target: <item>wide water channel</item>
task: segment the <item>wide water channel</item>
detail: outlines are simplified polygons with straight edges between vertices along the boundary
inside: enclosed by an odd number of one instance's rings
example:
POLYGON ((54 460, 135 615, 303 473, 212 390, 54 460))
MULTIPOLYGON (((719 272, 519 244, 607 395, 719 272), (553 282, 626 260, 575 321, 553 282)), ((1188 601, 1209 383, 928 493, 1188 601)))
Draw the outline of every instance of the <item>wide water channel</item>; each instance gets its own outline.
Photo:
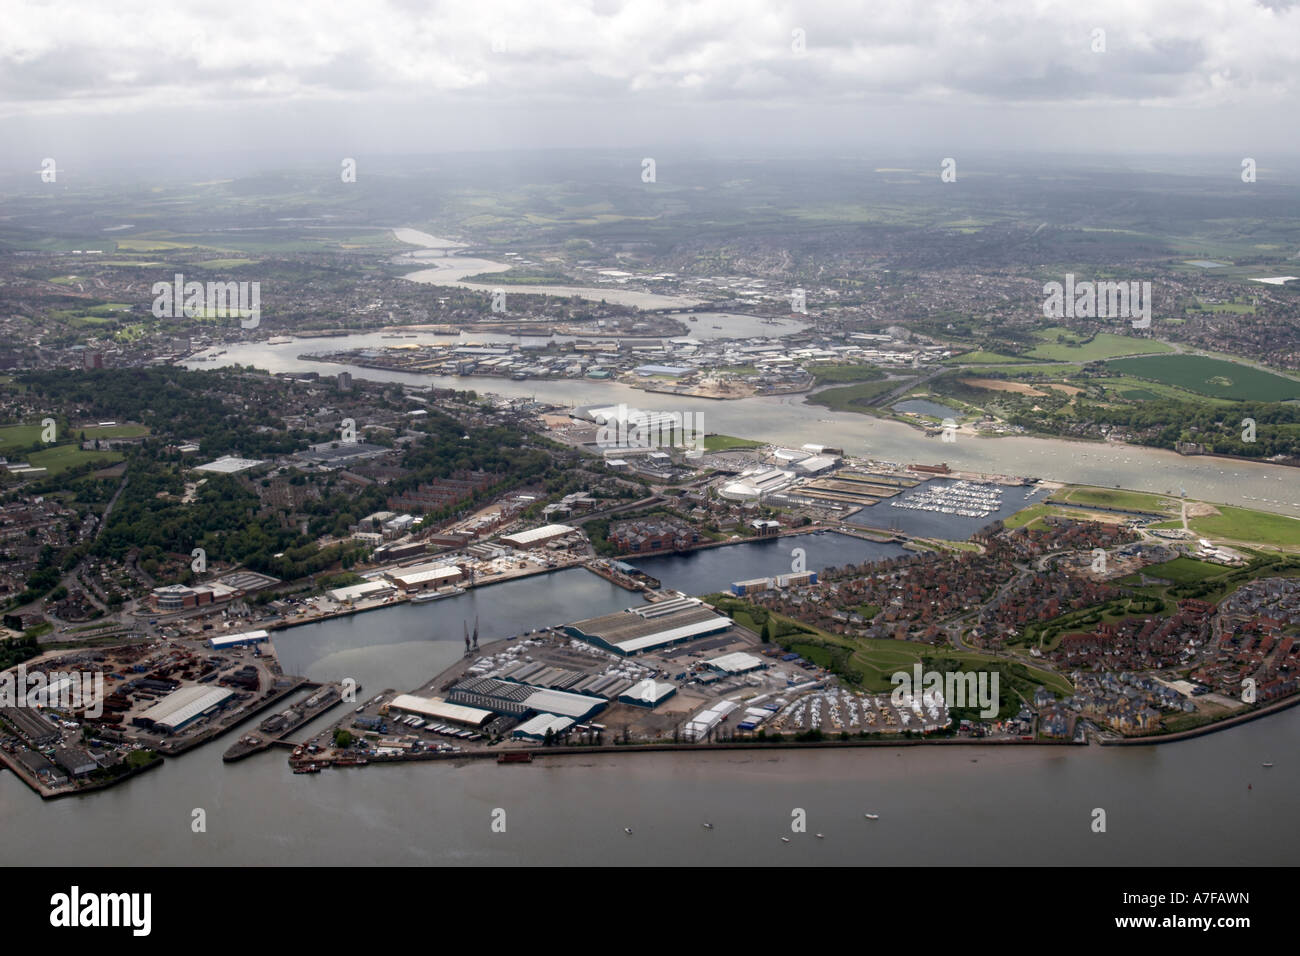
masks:
MULTIPOLYGON (((1205 864, 1280 865, 1292 863, 1300 845, 1293 819, 1300 788, 1300 708, 1187 742, 1148 747, 924 746, 825 751, 722 752, 564 757, 513 768, 483 761, 361 768, 295 777, 278 751, 227 766, 220 761, 230 735, 108 792, 44 803, 9 773, 0 773, 1 861, 7 864, 610 864, 634 866, 652 864, 1205 864), (790 834, 794 808, 807 810, 809 834, 790 834), (1090 831, 1093 809, 1107 810, 1108 832, 1090 831), (498 807, 507 813, 506 833, 491 832, 491 814, 498 807), (192 810, 207 811, 207 833, 191 832, 192 810)), ((463 626, 478 617, 481 641, 630 606, 638 598, 580 568, 486 587, 444 601, 386 609, 277 632, 273 642, 286 668, 320 679, 357 678, 367 690, 414 688, 461 657, 463 626)), ((865 557, 877 546, 844 536, 824 535, 728 547, 638 563, 668 582, 698 580, 710 590, 720 581, 780 572, 792 546, 805 545, 810 569, 865 557), (699 563, 728 562, 710 570, 699 563)))

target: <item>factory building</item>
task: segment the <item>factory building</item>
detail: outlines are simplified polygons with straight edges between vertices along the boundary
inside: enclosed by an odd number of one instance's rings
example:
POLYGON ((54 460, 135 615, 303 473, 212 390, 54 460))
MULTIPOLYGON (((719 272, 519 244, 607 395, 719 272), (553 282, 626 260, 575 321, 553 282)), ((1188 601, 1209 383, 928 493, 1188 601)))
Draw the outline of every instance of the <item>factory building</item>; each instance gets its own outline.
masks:
POLYGON ((470 727, 481 727, 494 717, 493 711, 453 703, 438 697, 426 698, 410 694, 402 694, 395 697, 387 706, 390 711, 395 710, 425 718, 450 722, 470 727))
POLYGON ((433 589, 457 583, 464 577, 464 573, 458 565, 450 565, 425 564, 387 572, 387 576, 397 587, 409 590, 433 589))
POLYGON ((166 734, 175 733, 196 720, 219 709, 233 698, 233 691, 225 688, 213 688, 206 686, 195 685, 178 689, 153 705, 131 721, 136 726, 153 729, 166 734))
POLYGON ((575 721, 571 718, 547 713, 542 713, 518 725, 512 732, 512 738, 521 739, 544 740, 549 729, 553 738, 557 738, 574 725, 575 721))
POLYGON ((327 591, 329 598, 338 603, 342 603, 367 598, 376 598, 385 596, 392 593, 395 589, 393 585, 384 581, 368 581, 363 583, 351 586, 327 591))
POLYGON ((620 702, 635 706, 647 707, 653 709, 677 693, 677 687, 671 683, 655 681, 648 678, 630 688, 619 697, 620 702))
POLYGON ((577 529, 567 525, 559 524, 550 524, 541 527, 508 535, 501 536, 500 541, 508 546, 521 550, 539 547, 570 534, 574 533, 577 529))
POLYGON ((212 649, 223 649, 238 646, 268 642, 269 634, 265 629, 252 631, 210 638, 208 643, 212 649))
POLYGON ((734 624, 729 617, 719 614, 695 598, 681 598, 626 610, 565 625, 561 629, 568 635, 621 655, 630 655, 690 640, 701 636, 720 633, 731 628, 734 624))
POLYGON ((718 671, 729 674, 740 674, 760 668, 764 666, 764 661, 760 658, 744 652, 734 652, 705 662, 711 667, 718 671))
POLYGON ((66 747, 56 750, 54 757, 55 762, 74 778, 84 776, 97 769, 98 764, 88 752, 80 748, 74 747, 66 747))
POLYGON ((608 699, 586 694, 575 693, 494 678, 480 677, 462 681, 454 686, 447 697, 451 702, 478 707, 499 714, 525 719, 542 712, 570 718, 577 722, 584 721, 608 706, 608 699))
POLYGON ((740 706, 737 702, 730 700, 723 700, 716 703, 712 707, 701 712, 685 724, 683 731, 683 737, 688 741, 695 741, 703 739, 731 713, 740 706))

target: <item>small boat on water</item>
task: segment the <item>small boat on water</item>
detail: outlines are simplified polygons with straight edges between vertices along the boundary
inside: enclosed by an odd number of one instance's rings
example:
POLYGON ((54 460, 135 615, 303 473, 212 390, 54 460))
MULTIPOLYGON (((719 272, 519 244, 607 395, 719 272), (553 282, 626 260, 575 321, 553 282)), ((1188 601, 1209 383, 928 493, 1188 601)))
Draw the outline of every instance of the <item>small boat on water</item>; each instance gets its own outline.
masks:
POLYGON ((1261 765, 1266 768, 1270 768, 1274 766, 1273 762, 1265 762, 1261 765))
POLYGON ((791 842, 789 838, 785 836, 781 837, 782 842, 786 843, 790 843, 791 842))
POLYGON ((709 830, 713 829, 713 825, 708 822, 706 822, 701 825, 706 829, 710 829, 709 830))
POLYGON ((422 592, 410 598, 410 603, 421 604, 454 596, 464 593, 464 589, 457 587, 451 587, 453 588, 422 592))
POLYGON ((323 769, 316 763, 308 763, 306 764, 301 764, 293 767, 293 773, 297 774, 318 773, 323 769))
POLYGON ((516 751, 512 752, 504 752, 497 755, 497 764, 522 763, 531 763, 533 759, 533 753, 525 751, 516 751))
POLYGON ((633 830, 629 827, 624 827, 625 833, 629 834, 629 835, 633 833, 633 830))
POLYGON ((864 813, 864 818, 872 820, 879 820, 879 814, 871 813, 864 813))

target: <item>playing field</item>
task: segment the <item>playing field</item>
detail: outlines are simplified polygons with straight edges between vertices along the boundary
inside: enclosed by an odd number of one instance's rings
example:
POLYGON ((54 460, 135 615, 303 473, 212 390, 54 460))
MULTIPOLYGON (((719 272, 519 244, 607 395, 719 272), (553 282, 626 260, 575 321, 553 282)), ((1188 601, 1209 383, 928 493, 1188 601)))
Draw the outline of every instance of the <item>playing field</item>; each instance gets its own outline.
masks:
POLYGON ((1165 496, 1136 492, 1092 487, 1072 486, 1052 494, 1052 499, 1078 505, 1084 505, 1104 508, 1148 512, 1159 514, 1179 514, 1179 506, 1176 500, 1165 496))
POLYGON ((1143 573, 1150 577, 1160 578, 1180 584, 1193 583, 1220 576, 1229 572, 1231 568, 1185 557, 1179 557, 1160 564, 1152 565, 1143 569, 1143 573))
POLYGON ((1240 401, 1258 401, 1279 402, 1300 398, 1300 382, 1251 367, 1208 357, 1192 355, 1172 355, 1123 359, 1108 362, 1107 367, 1117 374, 1163 383, 1214 397, 1240 401))
POLYGON ((1054 327, 1036 332, 1035 336, 1045 343, 1027 353, 1030 358, 1083 363, 1127 355, 1170 352, 1172 347, 1152 339, 1126 336, 1110 333, 1099 333, 1089 342, 1081 345, 1079 338, 1068 330, 1054 327), (1064 337, 1064 342, 1057 342, 1058 337, 1064 337))
POLYGON ((1189 521, 1190 528, 1199 535, 1281 547, 1300 547, 1300 519, 1274 514, 1227 506, 1218 506, 1220 514, 1194 518, 1189 521))

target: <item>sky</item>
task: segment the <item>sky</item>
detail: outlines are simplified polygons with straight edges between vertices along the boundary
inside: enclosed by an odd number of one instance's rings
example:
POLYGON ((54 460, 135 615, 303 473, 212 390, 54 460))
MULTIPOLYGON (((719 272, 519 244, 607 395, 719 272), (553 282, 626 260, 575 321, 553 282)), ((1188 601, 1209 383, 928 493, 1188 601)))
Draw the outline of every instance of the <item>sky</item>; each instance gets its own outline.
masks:
POLYGON ((151 0, 6 2, 0 34, 0 164, 32 164, 51 154, 88 161, 239 151, 290 156, 566 148, 675 148, 932 150, 945 157, 967 149, 1092 153, 1217 153, 1261 158, 1300 153, 1295 107, 1300 65, 1300 4, 1287 0, 896 0, 797 3, 777 0, 461 0, 452 3, 405 0, 224 0, 220 3, 151 0))

